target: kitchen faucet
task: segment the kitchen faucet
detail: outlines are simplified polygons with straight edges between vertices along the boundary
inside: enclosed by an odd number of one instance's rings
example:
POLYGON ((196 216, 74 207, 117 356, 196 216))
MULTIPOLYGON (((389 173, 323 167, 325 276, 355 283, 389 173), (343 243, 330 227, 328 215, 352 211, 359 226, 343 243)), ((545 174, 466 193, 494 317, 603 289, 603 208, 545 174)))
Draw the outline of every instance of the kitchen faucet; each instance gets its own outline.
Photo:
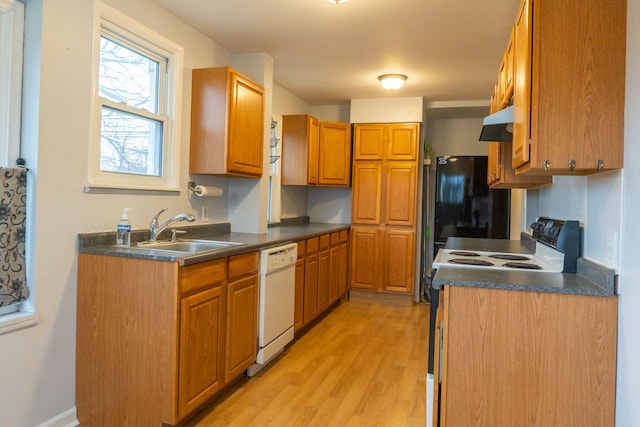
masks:
POLYGON ((158 226, 158 219, 161 214, 169 208, 162 208, 152 219, 150 225, 150 235, 149 242, 155 242, 160 233, 166 229, 167 227, 176 222, 183 221, 193 222, 196 218, 191 214, 179 214, 173 217, 164 223, 158 226))

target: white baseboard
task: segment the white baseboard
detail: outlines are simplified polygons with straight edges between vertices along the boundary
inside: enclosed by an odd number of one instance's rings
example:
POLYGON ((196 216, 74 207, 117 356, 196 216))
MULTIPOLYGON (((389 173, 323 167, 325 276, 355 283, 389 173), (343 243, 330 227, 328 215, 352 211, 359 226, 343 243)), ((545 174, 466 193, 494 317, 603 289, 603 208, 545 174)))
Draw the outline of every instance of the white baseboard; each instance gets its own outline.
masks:
POLYGON ((77 415, 75 405, 74 407, 54 417, 39 425, 38 427, 74 427, 79 425, 79 421, 77 419, 77 415))

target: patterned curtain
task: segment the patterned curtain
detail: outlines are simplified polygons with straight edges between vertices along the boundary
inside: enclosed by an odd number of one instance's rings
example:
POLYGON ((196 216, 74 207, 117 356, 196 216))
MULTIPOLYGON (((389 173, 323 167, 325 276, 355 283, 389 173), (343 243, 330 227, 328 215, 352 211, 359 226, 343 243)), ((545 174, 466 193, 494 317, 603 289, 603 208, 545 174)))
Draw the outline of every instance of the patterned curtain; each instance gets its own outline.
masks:
POLYGON ((25 300, 28 296, 28 290, 26 280, 25 237, 26 203, 27 196, 26 189, 27 169, 18 167, 12 168, 0 167, 0 308, 25 300))

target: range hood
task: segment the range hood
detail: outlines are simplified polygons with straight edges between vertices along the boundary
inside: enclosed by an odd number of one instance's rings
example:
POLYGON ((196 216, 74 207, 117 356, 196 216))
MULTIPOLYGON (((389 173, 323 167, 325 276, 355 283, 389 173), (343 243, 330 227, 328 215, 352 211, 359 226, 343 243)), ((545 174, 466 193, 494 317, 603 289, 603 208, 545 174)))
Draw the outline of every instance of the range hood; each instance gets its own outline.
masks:
POLYGON ((510 105, 504 109, 499 111, 484 118, 483 123, 483 127, 478 141, 501 142, 511 142, 513 137, 514 106, 510 105))

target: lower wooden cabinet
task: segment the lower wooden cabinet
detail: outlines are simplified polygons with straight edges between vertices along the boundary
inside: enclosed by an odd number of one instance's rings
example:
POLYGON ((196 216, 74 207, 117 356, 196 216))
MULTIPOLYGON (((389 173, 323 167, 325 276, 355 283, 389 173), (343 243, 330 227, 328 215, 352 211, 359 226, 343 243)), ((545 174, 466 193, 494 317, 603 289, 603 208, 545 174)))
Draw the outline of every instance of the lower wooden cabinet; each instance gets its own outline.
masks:
POLYGON ((338 232, 329 233, 298 242, 298 260, 296 264, 296 307, 300 307, 301 314, 294 315, 294 327, 296 331, 308 324, 340 298, 346 296, 348 279, 349 263, 348 253, 349 247, 349 230, 342 230, 338 232), (302 256, 299 248, 303 248, 302 256))
POLYGON ((295 267, 295 291, 294 322, 294 332, 297 332, 304 325, 303 318, 304 295, 305 275, 305 252, 306 250, 305 241, 298 241, 297 259, 295 267))
POLYGON ((614 425, 616 380, 617 296, 603 297, 451 286, 445 286, 440 296, 436 345, 443 345, 435 353, 434 378, 441 377, 440 394, 437 381, 434 393, 434 425, 447 426, 572 426, 601 427, 614 425))
POLYGON ((408 294, 413 292, 415 268, 415 230, 399 227, 352 226, 351 231, 351 288, 408 294))
POLYGON ((222 387, 224 383, 224 338, 226 287, 224 282, 219 282, 213 287, 189 296, 182 298, 180 305, 180 349, 179 354, 178 417, 181 418, 189 414, 215 395, 222 387))
POLYGON ((78 284, 76 370, 76 403, 78 419, 82 425, 101 426, 130 425, 177 425, 204 404, 255 361, 257 335, 258 253, 254 252, 182 267, 177 262, 88 254, 78 254, 78 284))
POLYGON ((241 375, 255 362, 257 351, 257 321, 259 291, 258 270, 258 252, 229 256, 227 295, 226 360, 225 381, 229 382, 241 375))

